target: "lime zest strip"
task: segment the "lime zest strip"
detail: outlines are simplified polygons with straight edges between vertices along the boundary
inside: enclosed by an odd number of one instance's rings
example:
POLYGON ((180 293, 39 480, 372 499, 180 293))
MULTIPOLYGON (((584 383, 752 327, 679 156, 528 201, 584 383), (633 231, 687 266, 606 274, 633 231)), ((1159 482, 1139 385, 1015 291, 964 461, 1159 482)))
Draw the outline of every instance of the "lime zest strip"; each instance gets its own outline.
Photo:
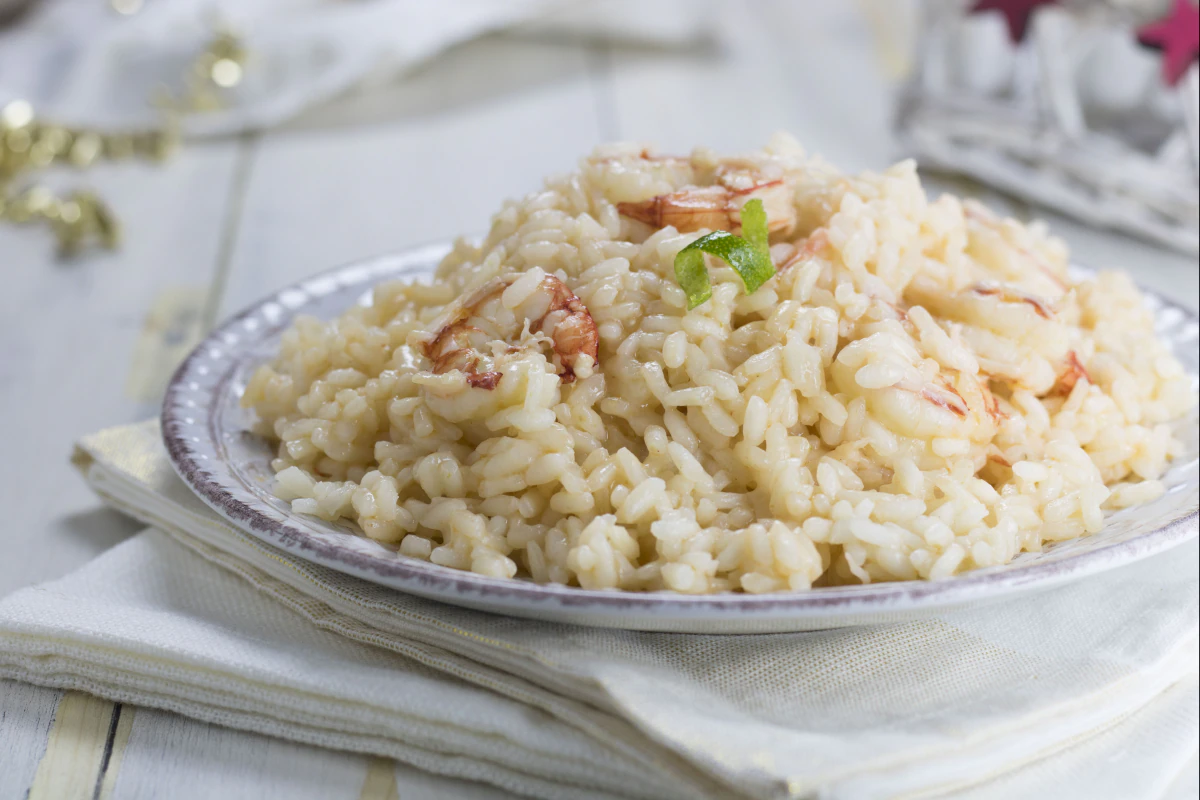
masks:
POLYGON ((769 253, 767 217, 761 199, 755 198, 745 203, 741 210, 743 237, 724 231, 715 231, 696 240, 680 251, 675 258, 674 267, 677 280, 687 297, 689 311, 710 299, 712 295, 711 283, 704 259, 705 253, 722 259, 739 274, 745 286, 747 294, 753 293, 776 273, 769 253))

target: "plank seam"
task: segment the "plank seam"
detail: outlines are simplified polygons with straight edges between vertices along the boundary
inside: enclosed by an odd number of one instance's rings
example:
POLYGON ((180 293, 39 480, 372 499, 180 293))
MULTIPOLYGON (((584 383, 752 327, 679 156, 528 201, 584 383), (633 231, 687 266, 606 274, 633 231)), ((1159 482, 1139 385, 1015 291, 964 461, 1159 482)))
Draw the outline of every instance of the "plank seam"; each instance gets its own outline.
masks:
POLYGON ((229 201, 222 226, 220 242, 214 272, 202 313, 201 330, 205 333, 213 328, 227 284, 233 254, 241 226, 250 176, 257 152, 260 134, 251 132, 239 135, 239 145, 229 195, 229 201))
POLYGON ((116 703, 112 713, 100 765, 99 771, 92 796, 93 800, 99 800, 105 776, 107 772, 113 752, 113 748, 122 711, 122 703, 116 703))

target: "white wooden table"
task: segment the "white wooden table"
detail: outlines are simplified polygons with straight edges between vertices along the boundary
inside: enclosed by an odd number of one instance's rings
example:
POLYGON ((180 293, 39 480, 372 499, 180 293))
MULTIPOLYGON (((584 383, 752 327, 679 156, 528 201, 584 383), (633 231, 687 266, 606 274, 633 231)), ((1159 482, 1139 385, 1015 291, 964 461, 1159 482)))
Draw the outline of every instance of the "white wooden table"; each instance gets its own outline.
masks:
MULTIPOLYGON (((74 439, 95 429, 154 416, 166 378, 190 345, 217 320, 284 283, 338 263, 483 229, 502 199, 534 189, 541 175, 567 170, 597 142, 617 138, 646 140, 683 153, 699 142, 732 151, 759 146, 778 128, 792 131, 810 148, 846 169, 879 168, 901 156, 889 132, 890 88, 903 56, 880 0, 849 3, 781 1, 717 5, 721 44, 674 51, 620 45, 556 43, 496 35, 455 49, 393 87, 345 99, 271 133, 191 145, 166 166, 106 165, 85 176, 127 220, 127 242, 120 251, 65 264, 56 262, 48 233, 0 226, 0 491, 6 513, 0 532, 0 594, 62 576, 137 530, 138 525, 100 506, 66 461, 74 439), (737 118, 713 116, 705 101, 715 95, 735 98, 737 118)), ((203 724, 162 711, 118 705, 86 696, 0 681, 0 799, 149 798, 413 798, 494 795, 490 790, 442 781, 381 759, 321 750, 203 724)), ((1066 238, 1082 263, 1129 268, 1141 282, 1197 304, 1197 266, 1195 260, 1041 213, 1066 238)), ((962 191, 963 183, 943 178, 929 183, 962 191)), ((1024 205, 1007 202, 1008 213, 1030 215, 1024 205)))

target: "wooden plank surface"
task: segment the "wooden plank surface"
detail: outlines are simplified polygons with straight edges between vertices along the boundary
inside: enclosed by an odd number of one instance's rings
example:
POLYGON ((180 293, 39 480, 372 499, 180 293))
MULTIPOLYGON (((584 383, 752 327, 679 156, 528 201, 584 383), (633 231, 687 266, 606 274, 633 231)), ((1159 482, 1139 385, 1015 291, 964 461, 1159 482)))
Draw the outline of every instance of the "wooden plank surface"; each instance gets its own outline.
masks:
POLYGON ((108 769, 96 800, 153 800, 167 796, 175 800, 273 800, 304 800, 311 798, 358 800, 437 800, 441 798, 491 798, 499 800, 510 795, 488 786, 431 775, 388 759, 322 749, 190 720, 166 711, 146 709, 126 710, 120 717, 119 729, 129 719, 123 736, 119 731, 112 748, 108 769))
POLYGON ((59 699, 49 731, 45 750, 29 790, 28 800, 91 800, 95 795, 106 765, 106 750, 113 721, 114 704, 82 692, 68 691, 59 699))
POLYGON ((135 711, 128 739, 107 792, 107 797, 134 800, 171 797, 175 800, 290 800, 320 796, 332 798, 359 798, 367 772, 368 758, 303 745, 188 720, 167 712, 143 708, 135 711))
POLYGON ((25 798, 44 755, 60 692, 7 680, 0 680, 0 793, 0 800, 11 798, 25 798))
POLYGON ((855 4, 771 0, 755 3, 753 14, 740 4, 716 4, 716 26, 724 33, 720 45, 668 57, 657 51, 613 46, 611 72, 618 135, 623 138, 653 142, 665 150, 687 153, 700 142, 724 152, 760 148, 776 130, 793 133, 808 150, 847 170, 885 167, 897 154, 890 130, 891 93, 882 65, 874 55, 871 30, 855 12, 855 4))
MULTIPOLYGON (((217 143, 189 149, 167 165, 105 164, 84 175, 54 176, 60 185, 96 185, 126 222, 126 244, 117 253, 92 253, 74 262, 56 261, 52 241, 44 230, 0 227, 0 264, 9 287, 0 296, 0 419, 5 420, 0 488, 6 515, 3 533, 8 557, 0 559, 0 594, 66 574, 138 529, 134 522, 101 506, 67 463, 76 438, 106 425, 140 419, 154 413, 162 387, 178 359, 202 331, 216 251, 236 155, 235 144, 217 143)), ((114 705, 72 694, 55 714, 62 692, 37 689, 38 707, 22 710, 26 692, 7 681, 0 685, 0 700, 10 715, 0 736, 5 768, 0 771, 0 797, 61 797, 79 791, 91 798, 114 705), (40 725, 46 703, 55 727, 40 725), (12 786, 16 775, 24 785, 12 786)))
POLYGON ((52 240, 44 230, 0 227, 0 265, 8 285, 0 295, 0 419, 4 420, 4 458, 0 460, 0 491, 5 501, 4 535, 7 552, 21 556, 0 558, 0 593, 64 575, 130 534, 138 526, 120 515, 103 509, 67 464, 73 442, 82 435, 108 425, 139 420, 154 412, 173 357, 199 334, 236 153, 233 144, 221 143, 192 148, 162 167, 123 163, 99 167, 70 181, 95 185, 126 220, 126 243, 118 253, 94 253, 74 263, 54 261, 52 240))
MULTIPOLYGON (((0 296, 0 419, 31 421, 5 428, 0 488, 16 515, 5 522, 6 544, 22 557, 0 559, 0 593, 63 574, 130 533, 135 526, 98 505, 65 464, 72 440, 92 429, 153 414, 162 382, 189 344, 212 322, 285 283, 349 260, 483 229, 503 198, 530 191, 546 173, 567 170, 599 140, 618 138, 654 141, 667 150, 686 151, 699 142, 730 151, 760 146, 774 130, 789 129, 810 149, 846 169, 878 168, 901 156, 889 132, 890 88, 905 59, 893 33, 893 0, 860 0, 859 4, 760 0, 749 14, 744 4, 715 4, 723 44, 677 51, 621 45, 554 43, 496 35, 455 49, 397 84, 337 101, 271 133, 191 147, 162 170, 118 164, 88 177, 130 221, 123 250, 69 266, 53 263, 45 234, 0 227, 0 263, 12 288, 0 296), (713 98, 736 98, 737 113, 716 113, 713 98)), ((165 711, 114 706, 10 682, 0 684, 0 800, 76 792, 103 800, 133 798, 281 797, 383 800, 498 796, 492 789, 430 776, 380 759, 330 752, 196 722, 165 711)), ((1083 262, 1128 268, 1142 281, 1196 304, 1197 272, 1192 260, 1048 215, 1083 262)), ((958 181, 934 177, 932 188, 954 188, 958 181)), ((1007 210, 1027 217, 1029 209, 1008 201, 1007 210)))
POLYGON ((452 51, 394 87, 323 110, 320 117, 334 122, 320 127, 312 116, 264 135, 249 174, 244 209, 222 304, 222 314, 229 314, 270 291, 319 270, 367 256, 486 229, 491 215, 505 197, 531 191, 548 172, 569 170, 600 138, 586 51, 574 46, 513 40, 495 36, 452 51))

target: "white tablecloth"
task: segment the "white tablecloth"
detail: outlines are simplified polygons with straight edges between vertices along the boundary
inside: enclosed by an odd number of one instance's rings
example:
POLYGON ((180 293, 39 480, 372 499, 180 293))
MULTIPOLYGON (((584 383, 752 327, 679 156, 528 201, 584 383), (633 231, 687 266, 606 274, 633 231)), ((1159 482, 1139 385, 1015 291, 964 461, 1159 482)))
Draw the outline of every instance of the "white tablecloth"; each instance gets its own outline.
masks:
POLYGON ((169 469, 153 423, 104 431, 83 441, 75 460, 104 499, 154 526, 64 579, 17 592, 0 602, 0 675, 47 685, 83 689, 110 698, 173 710, 205 720, 321 745, 391 756, 435 772, 483 781, 536 797, 923 797, 1159 798, 1187 767, 1197 749, 1197 548, 1194 542, 1166 555, 1057 590, 910 624, 790 635, 693 636, 590 629, 492 616, 409 597, 296 560, 223 523, 188 492, 169 469))

